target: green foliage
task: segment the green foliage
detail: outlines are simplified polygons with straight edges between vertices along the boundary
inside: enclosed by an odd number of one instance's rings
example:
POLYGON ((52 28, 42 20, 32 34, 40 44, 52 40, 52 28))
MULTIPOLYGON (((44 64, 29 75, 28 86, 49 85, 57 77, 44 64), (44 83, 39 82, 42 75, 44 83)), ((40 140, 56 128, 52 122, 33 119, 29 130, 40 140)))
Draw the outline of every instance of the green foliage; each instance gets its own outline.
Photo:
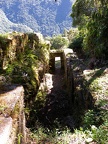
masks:
POLYGON ((76 26, 81 26, 86 25, 87 21, 86 17, 90 17, 93 9, 94 9, 94 1, 92 0, 91 1, 87 0, 82 0, 84 1, 80 0, 76 0, 76 1, 73 6, 72 8, 72 12, 71 16, 73 19, 73 25, 76 26))
MULTIPOLYGON (((7 38, 8 35, 6 34, 0 34, 0 68, 3 64, 3 58, 5 53, 5 57, 6 55, 6 51, 8 44, 9 40, 7 38)), ((6 62, 6 61, 5 60, 5 62, 6 62)))
POLYGON ((67 38, 65 37, 61 37, 63 36, 60 35, 52 37, 51 42, 51 49, 60 49, 65 47, 68 46, 68 42, 69 42, 67 38))
POLYGON ((94 118, 95 114, 93 110, 88 110, 85 114, 83 121, 85 129, 86 128, 90 128, 91 125, 94 125, 95 121, 95 116, 94 118))
POLYGON ((78 37, 74 38, 72 42, 72 43, 68 46, 74 50, 80 50, 78 49, 82 50, 82 48, 83 38, 81 37, 78 37))
POLYGON ((35 103, 36 106, 35 107, 37 110, 38 111, 43 107, 45 106, 46 98, 47 94, 46 91, 46 87, 44 85, 44 89, 42 89, 38 91, 36 96, 35 103))
POLYGON ((103 103, 102 100, 98 106, 98 110, 97 108, 90 110, 88 110, 85 114, 83 118, 82 116, 82 122, 83 120, 82 126, 79 130, 77 129, 73 132, 75 132, 75 136, 78 140, 78 136, 80 136, 80 140, 77 142, 81 143, 81 141, 82 141, 86 143, 96 142, 96 143, 100 144, 104 144, 108 143, 108 114, 107 110, 104 110, 100 107, 104 106, 106 102, 103 103))
POLYGON ((108 18, 108 6, 106 5, 103 6, 105 7, 101 6, 99 7, 97 12, 93 13, 92 18, 92 20, 88 23, 87 27, 88 31, 87 30, 87 35, 84 40, 84 46, 85 50, 91 51, 93 55, 94 55, 99 58, 107 58, 108 52, 108 44, 107 40, 108 32, 108 26, 107 22, 108 18))
POLYGON ((21 32, 33 32, 33 30, 29 27, 25 25, 21 24, 16 24, 11 22, 6 16, 4 12, 0 9, 0 33, 4 33, 16 31, 21 32))
POLYGON ((58 122, 54 122, 57 123, 58 127, 58 128, 55 127, 51 130, 47 128, 44 128, 40 123, 36 121, 36 125, 38 128, 34 130, 31 134, 31 138, 34 139, 37 144, 44 143, 49 142, 47 143, 56 144, 66 144, 71 142, 70 136, 71 138, 71 133, 69 129, 66 127, 65 127, 61 129, 61 127, 59 123, 58 122))
MULTIPOLYGON (((103 144, 108 143, 108 127, 102 126, 100 126, 99 129, 96 129, 95 132, 92 128, 92 134, 93 132, 92 136, 95 141, 100 144, 103 144)), ((108 124, 108 123, 107 122, 107 124, 108 124)))
POLYGON ((18 56, 18 60, 15 61, 11 64, 9 64, 7 69, 6 70, 6 74, 10 76, 12 80, 12 83, 21 84, 25 87, 25 92, 27 97, 29 97, 31 91, 32 93, 32 90, 34 94, 36 89, 36 88, 38 84, 38 74, 34 71, 33 67, 36 67, 37 65, 37 59, 36 55, 34 55, 33 51, 29 49, 26 49, 26 51, 18 56))
POLYGON ((100 144, 108 143, 108 112, 106 107, 107 105, 107 101, 99 100, 101 101, 98 101, 97 107, 95 109, 91 110, 90 109, 87 113, 86 111, 83 121, 84 131, 87 132, 87 137, 91 137, 93 140, 94 141, 95 141, 100 144))
POLYGON ((94 57, 102 59, 107 59, 108 51, 108 43, 107 39, 108 35, 108 22, 107 24, 108 18, 108 6, 107 1, 103 1, 99 0, 96 1, 92 0, 91 1, 87 0, 82 1, 80 0, 76 0, 75 4, 73 6, 73 10, 71 15, 73 19, 73 25, 78 26, 81 32, 83 32, 84 39, 83 42, 83 48, 86 54, 88 54, 92 57, 94 57))
POLYGON ((77 37, 79 33, 79 30, 76 28, 72 28, 68 30, 65 29, 63 35, 63 37, 67 37, 69 41, 69 43, 72 42, 73 38, 74 40, 76 36, 77 37))
POLYGON ((21 144, 21 140, 23 136, 22 133, 18 133, 18 138, 17 143, 20 144, 21 144))
POLYGON ((0 35, 0 49, 4 49, 6 47, 7 41, 7 34, 3 34, 5 35, 0 35))
POLYGON ((71 27, 71 20, 69 16, 71 6, 72 2, 70 0, 68 1, 62 1, 60 0, 55 3, 55 1, 47 0, 42 1, 36 0, 29 0, 26 2, 25 0, 25 2, 21 0, 17 1, 18 0, 10 0, 6 1, 1 1, 0 6, 0 7, 6 14, 5 18, 3 12, 0 11, 0 30, 1 34, 3 32, 17 31, 24 32, 33 32, 33 31, 37 32, 41 31, 41 33, 45 35, 45 36, 50 35, 62 33, 64 29, 64 27, 69 28, 71 27), (9 16, 8 14, 9 12, 9 16))
POLYGON ((29 44, 27 45, 31 46, 32 43, 33 47, 32 50, 34 54, 37 58, 37 59, 45 64, 48 64, 49 60, 49 46, 47 44, 43 43, 40 42, 38 36, 34 35, 36 34, 30 33, 29 36, 29 44))
POLYGON ((42 44, 35 42, 37 41, 32 39, 33 41, 31 42, 30 38, 29 40, 25 48, 24 47, 24 52, 20 53, 17 54, 16 60, 13 61, 9 64, 8 65, 7 69, 5 70, 5 74, 9 76, 11 78, 11 82, 14 83, 23 85, 25 89, 25 93, 26 95, 25 99, 27 100, 32 94, 32 96, 35 95, 37 87, 39 86, 40 78, 39 74, 39 70, 38 70, 41 64, 42 68, 44 68, 48 63, 49 49, 47 45, 46 44, 42 44))

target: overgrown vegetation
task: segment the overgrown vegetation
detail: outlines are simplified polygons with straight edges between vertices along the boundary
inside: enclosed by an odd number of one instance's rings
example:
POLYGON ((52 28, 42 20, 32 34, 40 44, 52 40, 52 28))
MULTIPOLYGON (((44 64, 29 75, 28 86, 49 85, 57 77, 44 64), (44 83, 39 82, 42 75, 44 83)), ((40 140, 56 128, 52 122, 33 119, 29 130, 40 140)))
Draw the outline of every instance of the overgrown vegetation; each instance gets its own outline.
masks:
MULTIPOLYGON (((83 113, 81 115, 81 121, 80 128, 77 128, 75 131, 74 136, 77 137, 77 135, 80 135, 81 138, 79 142, 89 143, 104 144, 108 143, 108 108, 108 97, 107 99, 108 93, 107 86, 106 82, 108 81, 108 75, 107 70, 104 69, 106 68, 101 68, 103 69, 97 69, 89 71, 90 72, 85 75, 85 79, 87 80, 86 87, 88 86, 89 91, 90 90, 94 100, 95 100, 94 106, 93 107, 88 109, 84 109, 84 112, 80 107, 80 111, 77 113, 80 114, 82 110, 83 113)), ((76 105, 76 109, 77 111, 77 107, 76 105)))
POLYGON ((73 39, 71 44, 68 46, 71 48, 75 51, 82 50, 83 37, 82 39, 82 37, 78 35, 78 36, 73 39))
POLYGON ((66 48, 67 47, 69 42, 67 38, 68 37, 64 37, 61 35, 56 36, 52 37, 50 41, 51 41, 51 49, 59 49, 66 48))
MULTIPOLYGON (((80 128, 76 129, 74 135, 77 139, 78 139, 78 135, 80 135, 80 141, 79 139, 77 143, 95 143, 104 144, 108 143, 108 93, 107 86, 108 74, 107 69, 106 70, 106 72, 104 72, 105 68, 106 68, 107 68, 107 64, 108 56, 107 58, 108 52, 107 36, 108 30, 107 20, 108 18, 108 1, 106 0, 96 0, 98 1, 90 0, 92 1, 87 0, 81 1, 83 0, 76 0, 72 8, 72 13, 71 15, 73 19, 73 25, 77 27, 78 27, 79 33, 72 41, 72 42, 69 47, 70 47, 75 51, 83 51, 86 56, 86 58, 96 58, 95 63, 97 58, 99 61, 99 63, 95 66, 93 71, 91 71, 90 75, 86 76, 87 80, 88 81, 86 85, 91 92, 93 96, 93 99, 95 99, 95 103, 93 108, 88 110, 84 111, 84 116, 82 116, 82 123, 80 124, 80 128), (103 64, 104 67, 96 70, 96 66, 99 68, 100 64, 104 59, 103 64)), ((81 111, 80 109, 79 113, 79 115, 81 111)))
POLYGON ((53 36, 51 35, 57 34, 55 35, 62 33, 65 26, 68 30, 71 26, 71 19, 69 16, 69 14, 71 10, 71 6, 72 2, 71 0, 67 1, 63 1, 59 0, 57 2, 49 0, 39 1, 41 0, 29 0, 25 2, 21 0, 17 1, 18 0, 9 0, 7 1, 1 1, 0 6, 0 15, 0 30, 1 34, 3 32, 17 31, 24 32, 34 32, 32 31, 38 32, 40 31, 43 35, 47 36, 48 35, 53 36), (5 16, 6 13, 7 18, 3 16, 5 16), (2 11, 1 13, 2 9, 4 12, 4 14, 2 11))
POLYGON ((29 33, 34 31, 29 27, 23 24, 19 24, 11 22, 6 16, 4 12, 0 9, 0 22, 1 20, 0 25, 0 33, 4 33, 8 32, 6 33, 15 31, 22 32, 29 32, 29 33))
MULTIPOLYGON (((52 128, 47 124, 45 125, 45 119, 51 123, 45 113, 43 114, 42 108, 43 108, 46 102, 47 98, 46 91, 46 87, 44 87, 44 90, 39 90, 36 97, 36 93, 39 86, 40 80, 39 69, 45 66, 48 61, 48 50, 46 45, 37 43, 33 38, 33 34, 29 34, 29 41, 25 49, 24 53, 20 53, 17 58, 17 60, 12 63, 8 65, 7 69, 5 70, 5 74, 11 78, 12 83, 22 84, 25 88, 26 98, 25 97, 26 106, 25 110, 27 122, 27 126, 31 127, 32 133, 29 133, 32 140, 39 144, 44 143, 64 144, 73 143, 89 143, 104 144, 108 143, 108 89, 107 87, 108 75, 104 68, 100 69, 94 69, 90 74, 86 76, 87 80, 86 85, 85 85, 91 92, 95 101, 94 106, 91 108, 83 109, 77 106, 77 100, 78 96, 76 97, 75 102, 76 105, 74 110, 66 108, 66 113, 72 115, 78 125, 73 126, 71 130, 60 123, 59 123, 58 119, 54 119, 52 128), (41 121, 44 121, 42 125, 41 121)), ((108 50, 108 44, 107 40, 108 26, 107 22, 108 16, 108 7, 107 0, 96 0, 98 1, 90 0, 92 1, 87 0, 81 1, 83 0, 77 0, 73 6, 73 11, 71 16, 73 17, 73 22, 74 26, 78 26, 78 30, 74 31, 75 30, 65 31, 64 30, 64 34, 52 37, 51 41, 52 49, 60 49, 72 42, 69 47, 76 51, 80 52, 84 52, 86 56, 90 57, 94 57, 100 60, 107 60, 108 50)), ((2 43, 6 42, 1 38, 2 43)), ((51 109, 49 107, 48 111, 49 113, 51 109)), ((0 54, 2 54, 2 51, 0 51, 0 54)))
MULTIPOLYGON (((44 44, 39 43, 38 36, 37 38, 35 34, 28 34, 28 42, 27 42, 23 52, 19 50, 19 51, 14 59, 14 61, 9 62, 7 66, 6 65, 6 69, 1 71, 1 74, 5 76, 7 80, 7 84, 10 83, 16 84, 20 84, 24 86, 25 90, 25 95, 26 95, 25 99, 26 105, 30 106, 30 100, 33 102, 32 100, 35 96, 41 80, 43 74, 42 73, 47 69, 49 61, 49 47, 48 45, 44 43, 44 44)), ((1 37, 1 41, 2 41, 0 44, 2 44, 2 46, 1 56, 4 50, 2 42, 6 39, 3 37, 1 37)), ((3 57, 1 57, 1 60, 4 61, 3 57)), ((7 49, 6 49, 7 51, 9 50, 7 49)), ((6 59, 7 61, 9 60, 7 59, 6 59)))
MULTIPOLYGON (((107 0, 102 0, 104 1, 98 0, 96 1, 92 0, 90 1, 86 0, 82 1, 80 0, 76 0, 75 4, 73 5, 72 10, 73 10, 71 15, 73 19, 73 24, 74 26, 78 26, 80 32, 80 36, 83 38, 82 47, 84 52, 85 50, 86 55, 90 56, 91 57, 95 57, 98 59, 107 59, 108 51, 108 45, 107 41, 108 27, 107 21, 108 17, 108 7, 107 0)), ((75 45, 73 41, 72 46, 72 48, 74 44, 75 45)))
POLYGON ((80 125, 73 130, 68 128, 68 127, 63 126, 57 119, 54 121, 53 125, 50 130, 49 127, 43 127, 46 125, 44 125, 38 121, 38 115, 42 120, 45 118, 41 117, 42 114, 43 116, 42 112, 39 116, 38 113, 44 106, 47 97, 45 91, 39 91, 39 94, 38 92, 36 101, 35 105, 35 108, 38 107, 33 113, 32 111, 32 115, 35 114, 35 120, 37 119, 37 121, 35 121, 35 127, 33 129, 32 133, 30 134, 30 138, 39 144, 44 143, 64 144, 73 143, 89 143, 104 144, 108 143, 108 106, 107 95, 106 91, 103 91, 103 86, 104 86, 107 91, 107 85, 104 84, 107 82, 107 74, 106 72, 103 76, 103 70, 98 70, 89 75, 89 77, 88 84, 92 93, 95 93, 94 97, 95 101, 95 104, 93 108, 91 109, 82 109, 83 106, 79 108, 78 109, 78 105, 75 105, 74 114, 73 113, 74 118, 77 122, 78 118, 80 118, 80 125), (101 84, 102 82, 103 84, 102 86, 101 84), (91 78, 95 77, 94 78, 94 79, 91 78), (104 98, 103 96, 104 94, 104 98), (80 108, 80 112, 79 110, 80 108))

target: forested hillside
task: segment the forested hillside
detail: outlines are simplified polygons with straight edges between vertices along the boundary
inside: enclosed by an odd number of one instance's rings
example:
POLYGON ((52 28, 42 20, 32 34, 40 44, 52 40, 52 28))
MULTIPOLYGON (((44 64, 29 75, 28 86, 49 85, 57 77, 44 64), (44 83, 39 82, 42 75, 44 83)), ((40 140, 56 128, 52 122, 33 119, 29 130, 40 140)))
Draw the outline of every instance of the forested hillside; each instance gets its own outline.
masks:
POLYGON ((3 33, 15 31, 21 32, 19 31, 24 32, 33 32, 33 30, 27 26, 22 24, 17 24, 13 23, 10 21, 8 19, 5 14, 1 9, 0 12, 0 33, 3 33))
POLYGON ((26 25, 32 29, 36 32, 40 32, 39 31, 44 35, 49 35, 58 34, 62 32, 63 32, 64 28, 68 29, 71 27, 72 23, 72 19, 70 18, 71 8, 73 1, 71 0, 56 0, 58 1, 52 0, 26 0, 10 0, 6 1, 2 0, 0 2, 0 8, 3 10, 7 17, 11 22, 19 24, 20 23, 26 25))

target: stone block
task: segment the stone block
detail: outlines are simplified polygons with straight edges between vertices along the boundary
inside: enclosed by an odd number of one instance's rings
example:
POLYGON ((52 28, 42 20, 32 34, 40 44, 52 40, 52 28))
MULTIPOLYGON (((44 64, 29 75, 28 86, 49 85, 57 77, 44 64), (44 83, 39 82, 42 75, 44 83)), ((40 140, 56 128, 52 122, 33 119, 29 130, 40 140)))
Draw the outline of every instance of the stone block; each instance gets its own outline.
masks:
POLYGON ((4 117, 0 117, 0 144, 7 144, 12 131, 12 118, 10 117, 6 118, 4 117))
POLYGON ((6 142, 8 141, 8 144, 14 144, 18 142, 17 141, 18 134, 20 134, 22 135, 21 142, 25 143, 26 139, 25 130, 25 123, 24 106, 24 90, 22 86, 14 85, 10 86, 9 86, 2 91, 0 93, 0 144, 7 144, 6 142), (5 136, 6 138, 6 139, 4 138, 5 136))

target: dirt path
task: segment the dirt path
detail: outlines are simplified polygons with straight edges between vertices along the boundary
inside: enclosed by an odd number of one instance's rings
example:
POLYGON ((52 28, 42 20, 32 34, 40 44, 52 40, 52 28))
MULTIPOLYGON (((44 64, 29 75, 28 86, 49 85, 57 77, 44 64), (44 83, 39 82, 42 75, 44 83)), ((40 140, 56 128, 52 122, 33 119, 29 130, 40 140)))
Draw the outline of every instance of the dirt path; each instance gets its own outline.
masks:
POLYGON ((64 76, 63 71, 58 68, 58 69, 55 70, 53 74, 51 74, 47 73, 45 76, 45 80, 46 84, 45 84, 47 88, 47 93, 48 93, 46 97, 46 99, 45 106, 42 108, 40 113, 42 114, 42 120, 45 125, 49 125, 48 126, 53 124, 55 120, 61 121, 62 120, 68 115, 69 105, 68 99, 66 91, 66 88, 64 84, 64 76))
MULTIPOLYGON (((33 115, 33 119, 30 118, 30 123, 29 121, 28 125, 30 124, 31 126, 31 123, 33 127, 38 130, 40 124, 42 126, 47 130, 48 129, 52 131, 53 129, 58 128, 58 123, 60 128, 61 126, 62 130, 64 126, 67 125, 66 121, 66 117, 68 117, 69 113, 69 104, 67 95, 66 91, 66 87, 64 85, 64 72, 62 70, 58 69, 56 69, 56 71, 51 74, 52 73, 46 73, 45 76, 45 83, 42 84, 41 88, 45 86, 47 89, 47 95, 45 97, 45 102, 44 106, 41 107, 38 112, 34 115, 34 111, 32 114, 31 112, 31 118, 33 115)), ((33 140, 29 137, 30 133, 28 130, 28 143, 31 143, 31 141, 34 143, 32 144, 36 144, 35 140, 33 140)), ((36 109, 38 103, 36 103, 33 108, 34 109, 36 109)), ((43 140, 45 141, 40 143, 46 143, 46 140, 43 140)))
POLYGON ((66 90, 66 88, 64 89, 63 85, 64 87, 64 74, 62 70, 60 69, 56 69, 52 74, 48 73, 45 74, 45 84, 48 90, 48 93, 56 93, 56 91, 61 90, 66 90))

